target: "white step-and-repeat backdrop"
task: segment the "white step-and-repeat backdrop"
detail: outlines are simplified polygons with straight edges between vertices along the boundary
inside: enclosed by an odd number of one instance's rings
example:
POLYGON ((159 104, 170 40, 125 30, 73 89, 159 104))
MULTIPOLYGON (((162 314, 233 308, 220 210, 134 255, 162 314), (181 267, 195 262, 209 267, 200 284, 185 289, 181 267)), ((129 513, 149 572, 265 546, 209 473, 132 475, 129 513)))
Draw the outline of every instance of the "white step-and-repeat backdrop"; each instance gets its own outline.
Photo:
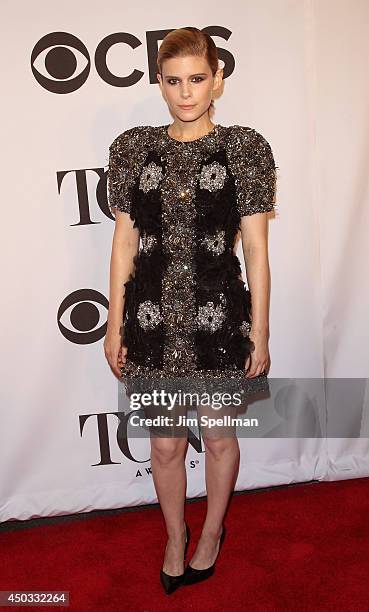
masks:
MULTIPOLYGON (((29 4, 4 3, 1 64, 3 78, 2 105, 3 231, 2 396, 0 521, 137 505, 157 501, 150 471, 150 443, 148 438, 120 438, 119 384, 105 360, 103 348, 108 300, 109 261, 114 222, 106 203, 106 176, 109 143, 126 128, 142 124, 160 125, 172 122, 156 81, 155 58, 162 39, 170 29, 191 25, 207 29, 219 48, 225 79, 223 95, 216 101, 215 121, 224 125, 240 124, 254 127, 270 141, 278 168, 277 207, 269 222, 272 285, 270 317, 273 396, 268 404, 270 425, 259 438, 240 438, 241 464, 236 490, 312 480, 351 478, 369 475, 366 377, 368 373, 368 285, 367 281, 368 175, 369 150, 366 126, 369 95, 367 74, 369 5, 357 0, 353 12, 350 0, 247 0, 225 4, 188 2, 180 8, 168 0, 127 5, 116 0, 54 3, 38 0, 29 4), (306 425, 306 403, 295 380, 317 378, 324 384, 317 407, 322 421, 306 425), (342 397, 344 428, 329 437, 326 415, 342 397), (325 379, 363 378, 352 394, 323 383, 325 379), (295 415, 295 437, 283 426, 286 413, 295 415)), ((187 457, 189 498, 205 494, 203 444, 191 444, 187 457)), ((262 413, 263 407, 250 406, 250 414, 262 413)))

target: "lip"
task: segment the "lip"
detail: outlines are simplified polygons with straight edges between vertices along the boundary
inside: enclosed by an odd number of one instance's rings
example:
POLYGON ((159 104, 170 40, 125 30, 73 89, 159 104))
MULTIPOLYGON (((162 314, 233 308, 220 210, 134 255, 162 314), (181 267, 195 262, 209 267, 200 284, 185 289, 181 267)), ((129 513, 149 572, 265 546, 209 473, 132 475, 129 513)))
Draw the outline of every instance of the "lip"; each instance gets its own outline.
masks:
POLYGON ((193 108, 194 108, 195 105, 179 105, 180 108, 184 110, 189 110, 193 108))

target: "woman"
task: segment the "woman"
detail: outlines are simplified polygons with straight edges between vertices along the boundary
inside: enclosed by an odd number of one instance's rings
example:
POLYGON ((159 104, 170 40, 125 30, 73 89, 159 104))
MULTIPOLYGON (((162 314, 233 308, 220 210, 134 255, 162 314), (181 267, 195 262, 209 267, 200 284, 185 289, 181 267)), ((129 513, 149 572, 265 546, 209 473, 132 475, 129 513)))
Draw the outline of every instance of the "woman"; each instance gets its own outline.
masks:
MULTIPOLYGON (((169 126, 135 126, 120 134, 110 146, 108 180, 110 209, 115 216, 110 278, 110 301, 104 351, 111 368, 125 383, 129 380, 162 381, 184 376, 218 382, 223 375, 227 383, 235 381, 249 392, 265 385, 270 362, 269 349, 269 269, 267 239, 267 214, 274 206, 276 167, 270 146, 263 136, 252 128, 237 125, 226 127, 211 122, 212 99, 223 83, 216 47, 209 34, 190 27, 172 31, 162 40, 157 59, 159 87, 174 120, 169 126), (235 248, 240 229, 250 291, 246 290, 235 248), (140 236, 143 246, 139 252, 140 236)), ((196 550, 184 571, 184 559, 190 532, 184 518, 186 483, 185 457, 188 441, 176 419, 175 425, 150 430, 152 475, 165 521, 168 538, 160 577, 166 593, 172 593, 183 584, 192 584, 212 575, 225 531, 223 520, 230 495, 236 482, 239 462, 239 446, 233 428, 203 429, 206 458, 207 515, 196 550)), ((197 406, 201 414, 210 414, 212 407, 197 406)), ((176 417, 184 412, 179 402, 174 411, 176 417)), ((233 406, 222 409, 233 414, 233 406)))

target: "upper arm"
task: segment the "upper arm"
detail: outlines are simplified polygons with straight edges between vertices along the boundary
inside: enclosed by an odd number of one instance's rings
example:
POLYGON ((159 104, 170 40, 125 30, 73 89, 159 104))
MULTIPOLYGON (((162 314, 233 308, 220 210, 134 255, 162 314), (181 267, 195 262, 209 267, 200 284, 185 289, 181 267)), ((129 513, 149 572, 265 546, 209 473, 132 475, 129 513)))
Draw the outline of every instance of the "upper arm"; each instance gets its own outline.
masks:
POLYGON ((133 191, 134 184, 139 170, 139 157, 137 147, 137 128, 131 128, 119 135, 111 144, 109 148, 109 162, 107 176, 108 205, 111 212, 115 219, 115 228, 113 240, 113 245, 120 249, 124 247, 125 250, 134 251, 138 250, 139 242, 139 230, 135 223, 134 216, 132 215, 133 191), (136 151, 132 150, 136 147, 136 151))
POLYGON ((139 247, 140 233, 138 227, 134 223, 130 216, 124 211, 117 209, 115 213, 115 227, 113 241, 113 245, 117 245, 121 250, 126 249, 134 252, 138 252, 139 247))
POLYGON ((142 146, 139 127, 135 127, 127 130, 118 136, 111 144, 109 148, 109 161, 107 175, 108 206, 113 215, 117 218, 116 211, 124 212, 130 214, 132 210, 132 197, 134 184, 138 176, 144 160, 145 152, 142 146))
MULTIPOLYGON (((251 128, 236 125, 232 127, 228 156, 231 169, 235 182, 237 210, 241 218, 252 215, 271 211, 275 205, 276 177, 276 165, 271 147, 267 140, 258 132, 251 128)), ((241 227, 246 225, 242 223, 241 227)))
POLYGON ((260 213, 254 214, 247 214, 241 217, 240 223, 242 244, 244 255, 246 256, 252 249, 259 248, 267 250, 268 238, 268 232, 267 215, 260 213))

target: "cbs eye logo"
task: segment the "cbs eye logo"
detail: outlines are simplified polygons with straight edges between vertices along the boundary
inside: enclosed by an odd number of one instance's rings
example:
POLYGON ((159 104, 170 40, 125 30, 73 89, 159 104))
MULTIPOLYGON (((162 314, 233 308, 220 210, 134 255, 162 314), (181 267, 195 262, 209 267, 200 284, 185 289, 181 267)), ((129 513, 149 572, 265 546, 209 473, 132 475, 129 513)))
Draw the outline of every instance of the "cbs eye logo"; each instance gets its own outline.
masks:
MULTIPOLYGON (((66 32, 52 32, 41 38, 34 47, 31 54, 31 70, 37 82, 47 91, 58 94, 67 94, 78 90, 86 81, 89 75, 91 67, 90 53, 84 44, 78 37, 66 32)), ((141 70, 133 69, 131 73, 125 76, 118 76, 109 69, 107 63, 107 54, 115 44, 124 44, 133 51, 143 43, 133 34, 125 32, 119 32, 108 35, 98 45, 95 52, 94 60, 95 68, 101 79, 110 85, 117 87, 129 87, 134 85, 145 75, 141 70)), ((149 75, 149 81, 152 85, 157 83, 156 72, 157 72, 156 59, 160 42, 173 29, 146 32, 146 41, 149 75)), ((218 47, 218 55, 223 64, 223 79, 227 78, 234 71, 235 63, 233 55, 228 51, 218 47)), ((209 34, 228 40, 232 32, 226 28, 218 26, 212 26, 202 29, 209 34)))
POLYGON ((62 335, 68 340, 73 343, 81 345, 91 344, 98 341, 106 335, 107 323, 106 319, 102 324, 100 322, 103 317, 103 311, 107 312, 109 303, 105 296, 93 289, 82 289, 73 292, 65 298, 58 309, 57 318, 58 327, 62 335))

